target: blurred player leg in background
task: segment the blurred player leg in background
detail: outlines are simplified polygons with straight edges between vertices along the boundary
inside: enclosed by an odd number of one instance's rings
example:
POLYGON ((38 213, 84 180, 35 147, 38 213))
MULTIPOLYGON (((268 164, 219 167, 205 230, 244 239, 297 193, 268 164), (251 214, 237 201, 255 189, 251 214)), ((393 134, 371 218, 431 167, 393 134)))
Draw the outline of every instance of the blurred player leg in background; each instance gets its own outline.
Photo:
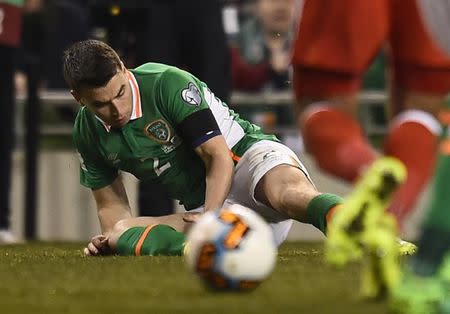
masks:
POLYGON ((0 124, 0 218, 0 243, 12 243, 17 241, 10 229, 10 193, 12 165, 12 154, 14 143, 14 119, 15 101, 14 82, 13 78, 14 72, 14 58, 15 48, 19 43, 21 24, 21 8, 24 1, 0 1, 0 101, 2 112, 2 120, 0 124))
MULTIPOLYGON (((221 99, 227 102, 230 96, 231 78, 230 57, 222 21, 221 1, 215 0, 197 0, 193 1, 177 0, 166 1, 162 0, 151 0, 149 13, 149 17, 146 21, 143 42, 143 48, 138 57, 138 64, 148 62, 158 62, 176 66, 187 70, 209 85, 212 91, 221 99)), ((140 193, 139 200, 140 214, 154 216, 158 214, 162 215, 169 214, 173 211, 173 206, 167 206, 171 201, 168 197, 166 192, 154 193, 155 189, 161 189, 150 183, 141 182, 139 189, 140 193), (155 202, 161 205, 158 213, 154 214, 155 202)))
POLYGON ((302 131, 306 147, 315 158, 320 167, 330 173, 352 182, 357 179, 363 170, 375 160, 377 153, 370 145, 357 119, 359 108, 357 94, 360 89, 362 75, 385 42, 390 42, 389 50, 393 66, 391 76, 394 114, 399 114, 392 120, 385 144, 385 154, 399 158, 408 168, 408 179, 397 191, 390 209, 396 216, 400 224, 414 204, 432 172, 440 125, 435 117, 443 101, 445 95, 450 89, 450 60, 431 41, 422 24, 414 0, 384 0, 368 2, 354 0, 334 1, 313 1, 305 0, 293 54, 294 76, 294 86, 297 99, 296 118, 302 131))
MULTIPOLYGON (((448 107, 439 114, 440 121, 444 127, 443 137, 439 146, 439 153, 433 181, 433 188, 419 243, 419 253, 413 257, 404 273, 403 282, 392 292, 391 307, 395 313, 450 313, 450 259, 445 260, 445 256, 450 252, 450 198, 448 192, 448 182, 450 174, 450 145, 448 129, 450 125, 450 111, 448 107)), ((418 0, 417 3, 427 28, 440 47, 450 56, 450 38, 447 33, 450 26, 450 0, 430 1, 418 0)))
POLYGON ((441 128, 437 118, 438 113, 442 108, 447 94, 450 90, 450 59, 435 43, 425 27, 418 10, 415 0, 401 1, 391 1, 391 30, 389 39, 392 52, 392 99, 394 118, 391 123, 388 135, 385 141, 385 154, 394 156, 403 161, 408 170, 408 177, 406 183, 399 188, 389 210, 395 214, 401 223, 414 205, 415 200, 422 190, 434 168, 437 145, 437 138, 441 133, 441 128))
POLYGON ((369 145, 357 120, 358 106, 357 94, 361 84, 361 75, 380 49, 387 32, 383 2, 378 1, 369 3, 349 0, 339 1, 310 1, 306 0, 303 7, 297 37, 295 41, 293 58, 294 74, 293 80, 297 101, 295 115, 302 128, 305 143, 308 150, 315 158, 320 167, 326 171, 353 182, 359 175, 362 169, 373 162, 377 154, 369 145))
POLYGON ((450 110, 442 115, 444 124, 446 128, 446 135, 441 142, 439 149, 439 155, 433 183, 433 188, 427 214, 423 224, 422 234, 419 241, 419 253, 413 257, 404 273, 402 282, 392 293, 391 305, 394 312, 399 313, 440 313, 439 307, 443 301, 447 300, 447 309, 441 313, 450 313, 450 261, 444 262, 445 257, 450 251, 450 196, 448 192, 448 183, 450 175, 450 138, 447 133, 450 125, 450 110))

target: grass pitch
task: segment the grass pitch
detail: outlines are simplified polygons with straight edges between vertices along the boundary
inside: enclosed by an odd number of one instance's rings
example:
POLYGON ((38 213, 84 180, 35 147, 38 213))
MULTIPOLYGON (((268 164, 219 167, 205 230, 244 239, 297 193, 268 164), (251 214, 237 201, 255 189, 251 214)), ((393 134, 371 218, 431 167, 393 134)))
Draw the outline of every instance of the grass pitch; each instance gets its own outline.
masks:
POLYGON ((182 257, 83 257, 81 251, 83 244, 41 243, 33 243, 19 246, 0 246, 0 314, 19 313, 109 313, 212 313, 342 313, 351 314, 387 313, 386 302, 369 302, 361 300, 358 295, 359 279, 359 265, 353 265, 342 270, 333 269, 323 263, 322 244, 300 243, 287 243, 280 248, 276 269, 270 278, 254 291, 249 293, 216 293, 205 290, 201 284, 187 269, 182 257))

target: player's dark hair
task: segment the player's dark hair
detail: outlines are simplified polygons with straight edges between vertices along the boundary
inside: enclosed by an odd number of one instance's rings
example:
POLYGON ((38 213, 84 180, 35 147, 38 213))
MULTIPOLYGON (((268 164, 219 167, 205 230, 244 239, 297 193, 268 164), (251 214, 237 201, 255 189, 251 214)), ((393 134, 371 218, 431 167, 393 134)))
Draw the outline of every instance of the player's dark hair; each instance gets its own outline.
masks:
POLYGON ((63 71, 65 80, 71 89, 78 90, 83 87, 88 87, 93 88, 105 86, 117 72, 121 67, 121 62, 119 57, 115 51, 108 45, 98 40, 84 40, 76 43, 64 51, 63 60, 63 71))

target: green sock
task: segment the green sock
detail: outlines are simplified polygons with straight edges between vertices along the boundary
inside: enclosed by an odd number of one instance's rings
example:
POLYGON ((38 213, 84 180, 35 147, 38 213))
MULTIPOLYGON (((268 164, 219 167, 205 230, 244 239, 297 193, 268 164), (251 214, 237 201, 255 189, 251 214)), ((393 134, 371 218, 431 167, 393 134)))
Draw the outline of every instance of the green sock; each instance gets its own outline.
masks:
POLYGON ((428 210, 425 217, 422 234, 419 240, 419 253, 411 260, 413 270, 420 274, 428 275, 435 272, 441 263, 445 255, 450 249, 450 194, 448 190, 450 178, 450 155, 445 152, 440 152, 438 158, 432 183, 433 185, 428 210))
POLYGON ((424 226, 434 228, 441 230, 446 230, 450 233, 450 195, 449 191, 450 177, 450 155, 439 154, 438 160, 433 180, 433 185, 430 203, 426 217, 424 222, 424 226))
POLYGON ((447 253, 450 252, 450 231, 446 230, 447 231, 426 227, 424 227, 418 245, 419 249, 417 254, 413 256, 410 262, 413 271, 422 276, 431 276, 437 272, 447 253))
POLYGON ((186 238, 184 234, 167 225, 160 224, 158 225, 143 227, 133 227, 129 229, 121 235, 117 243, 117 253, 120 255, 144 255, 151 256, 164 255, 168 256, 175 255, 182 255, 186 238))
POLYGON ((341 204, 344 200, 340 196, 333 194, 324 193, 317 196, 312 199, 307 206, 307 219, 309 223, 313 225, 325 234, 326 232, 327 221, 326 217, 329 211, 337 205, 341 204))

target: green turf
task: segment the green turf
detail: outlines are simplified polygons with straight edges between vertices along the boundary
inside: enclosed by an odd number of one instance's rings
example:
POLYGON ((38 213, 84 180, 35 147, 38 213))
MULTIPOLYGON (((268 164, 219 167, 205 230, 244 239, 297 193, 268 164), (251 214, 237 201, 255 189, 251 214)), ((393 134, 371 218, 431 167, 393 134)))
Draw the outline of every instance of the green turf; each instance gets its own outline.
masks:
POLYGON ((186 268, 182 258, 178 257, 83 257, 81 253, 82 244, 71 244, 34 243, 25 245, 6 247, 0 245, 0 314, 17 313, 185 313, 342 313, 377 314, 386 312, 386 304, 382 302, 365 302, 358 298, 358 265, 354 265, 344 270, 336 270, 323 265, 321 244, 289 243, 280 248, 277 266, 272 276, 253 292, 240 294, 236 293, 213 293, 206 290, 186 268))

